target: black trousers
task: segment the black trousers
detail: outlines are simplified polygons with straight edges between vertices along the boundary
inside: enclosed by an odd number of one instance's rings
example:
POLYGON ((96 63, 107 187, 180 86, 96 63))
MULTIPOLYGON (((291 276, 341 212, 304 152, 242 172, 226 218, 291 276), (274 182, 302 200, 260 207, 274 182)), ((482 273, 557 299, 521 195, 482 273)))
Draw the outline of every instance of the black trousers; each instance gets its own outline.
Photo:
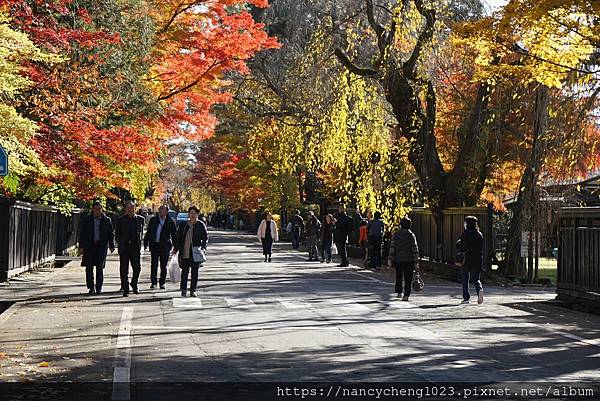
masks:
POLYGON ((273 240, 271 239, 263 238, 261 239, 263 250, 263 255, 267 256, 271 256, 272 254, 272 250, 273 240))
POLYGON ((370 251, 372 252, 370 256, 371 262, 371 268, 380 268, 382 265, 382 248, 383 238, 378 236, 368 236, 368 243, 370 247, 370 251))
POLYGON ((201 264, 194 262, 190 254, 190 258, 181 260, 181 272, 180 291, 186 291, 187 289, 188 277, 191 271, 190 291, 195 291, 197 287, 199 267, 201 264))
POLYGON ((139 276, 141 271, 141 259, 140 248, 135 245, 126 245, 123 249, 119 249, 120 269, 121 286, 125 294, 129 292, 129 265, 131 264, 133 271, 131 283, 132 287, 137 289, 139 276))
POLYGON ((167 270, 167 266, 169 258, 169 250, 166 246, 162 246, 158 243, 150 243, 151 261, 151 284, 157 286, 158 267, 160 261, 160 279, 159 283, 161 287, 166 283, 167 270))
POLYGON ((404 281, 404 296, 409 297, 411 293, 412 287, 412 283, 414 272, 415 266, 415 262, 395 262, 396 277, 395 284, 395 293, 402 293, 402 281, 404 281))
POLYGON ((87 288, 91 290, 94 289, 98 292, 100 292, 102 288, 103 284, 103 268, 98 266, 89 265, 85 267, 86 271, 86 282, 87 288), (94 267, 96 270, 96 281, 94 285, 94 267))
POLYGON ((345 265, 349 264, 347 256, 347 251, 346 247, 347 245, 346 241, 342 241, 344 242, 336 242, 336 247, 338 248, 338 252, 340 256, 341 260, 341 264, 345 265))

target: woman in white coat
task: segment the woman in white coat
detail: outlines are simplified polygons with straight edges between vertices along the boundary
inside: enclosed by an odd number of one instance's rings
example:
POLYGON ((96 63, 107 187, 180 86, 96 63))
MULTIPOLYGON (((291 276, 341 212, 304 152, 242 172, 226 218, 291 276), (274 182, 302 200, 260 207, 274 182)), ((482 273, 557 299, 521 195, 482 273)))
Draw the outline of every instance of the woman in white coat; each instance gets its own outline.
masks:
POLYGON ((274 221, 270 212, 266 212, 264 220, 260 223, 257 235, 260 240, 261 240, 263 249, 263 253, 265 257, 265 262, 271 262, 272 248, 273 241, 279 241, 277 226, 276 222, 274 221))

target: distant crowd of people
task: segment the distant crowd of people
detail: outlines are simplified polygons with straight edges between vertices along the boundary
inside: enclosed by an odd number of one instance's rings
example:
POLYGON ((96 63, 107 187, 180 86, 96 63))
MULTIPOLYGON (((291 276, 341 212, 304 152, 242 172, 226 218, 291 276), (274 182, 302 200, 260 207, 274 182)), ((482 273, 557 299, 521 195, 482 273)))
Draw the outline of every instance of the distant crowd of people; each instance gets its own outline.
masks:
MULTIPOLYGON (((355 221, 347 214, 345 206, 341 205, 335 218, 332 214, 323 215, 322 222, 313 211, 308 211, 305 220, 298 209, 289 221, 285 229, 291 235, 292 250, 298 250, 302 241, 306 241, 309 262, 331 263, 333 254, 338 253, 340 257, 339 267, 349 267, 347 250, 349 238, 355 228, 355 221)), ((417 239, 412 229, 412 221, 407 216, 401 220, 399 229, 392 233, 389 247, 387 265, 395 269, 396 276, 395 291, 404 302, 409 300, 416 273, 420 273, 419 261, 420 257, 417 239)), ((464 231, 456 244, 456 249, 461 259, 458 263, 462 268, 463 304, 470 303, 469 283, 473 283, 477 294, 477 303, 482 304, 484 294, 480 278, 483 265, 483 237, 479 229, 477 217, 467 216, 464 223, 464 231)), ((357 245, 363 249, 365 267, 377 270, 381 269, 383 262, 383 248, 386 229, 380 212, 376 212, 370 217, 360 219, 357 245)), ((273 242, 279 239, 278 227, 270 212, 265 211, 258 225, 257 235, 261 243, 265 262, 272 262, 273 242)))
POLYGON ((224 210, 220 210, 213 213, 209 216, 209 225, 218 229, 231 229, 229 230, 237 229, 244 229, 244 223, 243 219, 237 219, 236 223, 236 217, 233 213, 224 210))

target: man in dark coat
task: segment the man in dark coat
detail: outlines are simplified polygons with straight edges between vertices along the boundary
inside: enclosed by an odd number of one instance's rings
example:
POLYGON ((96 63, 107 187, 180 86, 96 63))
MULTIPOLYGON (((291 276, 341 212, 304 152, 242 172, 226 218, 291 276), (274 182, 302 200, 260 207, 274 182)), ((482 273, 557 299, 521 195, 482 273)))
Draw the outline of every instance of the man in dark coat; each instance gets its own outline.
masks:
POLYGON ((354 222, 352 218, 347 215, 346 211, 345 206, 341 205, 339 207, 338 216, 335 227, 334 238, 341 259, 341 263, 337 267, 348 267, 349 265, 346 248, 349 234, 354 231, 354 222))
POLYGON ((101 294, 103 282, 103 271, 105 264, 108 248, 110 247, 111 254, 115 250, 114 239, 114 230, 111 220, 106 215, 102 213, 102 204, 97 201, 92 204, 92 212, 83 218, 79 235, 79 252, 83 255, 81 265, 86 267, 86 283, 90 295, 101 294), (96 269, 96 282, 94 285, 94 266, 96 269))
POLYGON ((177 229, 175 221, 168 215, 168 206, 162 205, 159 209, 158 214, 152 217, 149 221, 144 240, 144 249, 150 247, 151 257, 151 289, 155 289, 158 281, 161 290, 165 288, 166 277, 167 273, 167 265, 171 248, 176 240, 177 229), (157 280, 158 263, 160 262, 160 281, 157 280))
POLYGON ((294 251, 299 249, 301 239, 304 232, 304 220, 301 215, 300 210, 296 210, 294 215, 290 221, 292 226, 291 225, 292 233, 292 247, 294 251))
POLYGON ((123 291, 123 296, 127 298, 129 291, 129 284, 128 275, 130 262, 133 269, 133 273, 131 283, 131 287, 134 294, 138 294, 138 281, 141 270, 141 249, 143 242, 143 238, 144 218, 135 213, 135 204, 130 201, 125 204, 125 214, 117 219, 115 232, 119 251, 121 287, 123 291))
POLYGON ((381 219, 381 212, 375 212, 373 220, 369 222, 367 226, 369 250, 371 262, 371 268, 376 269, 381 268, 382 262, 382 252, 383 240, 385 232, 385 227, 383 222, 381 219))
POLYGON ((482 234, 479 230, 478 221, 476 217, 472 216, 467 216, 464 223, 465 229, 462 235, 456 245, 458 251, 464 254, 464 261, 462 268, 463 304, 468 304, 470 299, 469 288, 469 281, 473 282, 478 296, 478 304, 483 303, 483 290, 480 278, 483 265, 483 252, 484 240, 482 234))

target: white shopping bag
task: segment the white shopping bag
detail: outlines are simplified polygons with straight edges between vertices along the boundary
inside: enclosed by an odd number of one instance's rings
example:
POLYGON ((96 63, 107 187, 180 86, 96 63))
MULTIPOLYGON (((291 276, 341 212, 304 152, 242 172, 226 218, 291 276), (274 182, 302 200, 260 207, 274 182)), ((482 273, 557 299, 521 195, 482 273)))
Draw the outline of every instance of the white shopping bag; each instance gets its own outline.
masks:
POLYGON ((179 265, 178 257, 176 255, 172 257, 168 267, 169 273, 170 281, 174 283, 179 283, 181 279, 181 271, 179 265))
POLYGON ((331 253, 332 255, 336 255, 338 254, 338 250, 336 245, 334 243, 331 248, 331 253))

